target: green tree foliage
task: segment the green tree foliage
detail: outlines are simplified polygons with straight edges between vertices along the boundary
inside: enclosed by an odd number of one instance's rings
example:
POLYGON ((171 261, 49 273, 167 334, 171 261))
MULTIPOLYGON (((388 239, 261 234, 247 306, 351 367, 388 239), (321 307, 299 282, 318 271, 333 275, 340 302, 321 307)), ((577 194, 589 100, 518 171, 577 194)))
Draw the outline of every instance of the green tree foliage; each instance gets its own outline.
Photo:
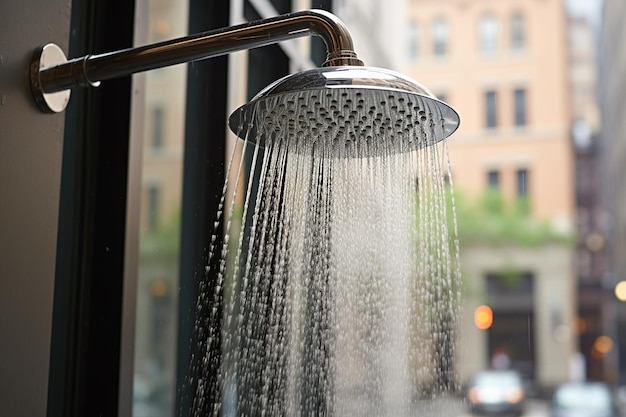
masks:
POLYGON ((166 222, 159 224, 153 230, 149 230, 142 233, 140 241, 139 255, 141 259, 175 259, 178 255, 180 244, 180 211, 176 210, 170 218, 166 222))
MULTIPOLYGON (((537 247, 549 243, 573 244, 574 238, 573 233, 557 230, 547 219, 541 219, 531 216, 530 212, 531 204, 528 198, 519 198, 513 202, 508 202, 498 190, 490 189, 479 197, 472 199, 460 192, 455 192, 454 196, 457 219, 459 239, 462 246, 480 243, 497 245, 506 243, 529 247, 537 247)), ((452 208, 452 196, 448 194, 448 206, 452 208)), ((453 221, 452 210, 449 210, 449 220, 453 221)))

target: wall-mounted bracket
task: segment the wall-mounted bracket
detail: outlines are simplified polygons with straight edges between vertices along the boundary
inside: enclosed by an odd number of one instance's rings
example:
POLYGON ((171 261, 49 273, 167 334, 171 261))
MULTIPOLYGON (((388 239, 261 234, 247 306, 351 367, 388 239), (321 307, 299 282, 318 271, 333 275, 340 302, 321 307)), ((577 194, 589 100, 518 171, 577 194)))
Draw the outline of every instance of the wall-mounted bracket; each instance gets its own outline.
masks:
POLYGON ((66 90, 55 92, 47 93, 43 90, 40 75, 43 70, 54 67, 67 62, 67 58, 59 46, 51 43, 40 47, 33 55, 30 72, 31 82, 31 90, 36 103, 40 110, 46 113, 55 113, 63 111, 66 107, 69 101, 71 90, 66 90))
POLYGON ((97 86, 101 81, 177 64, 224 55, 236 51, 264 46, 286 40, 309 35, 317 35, 323 39, 327 48, 327 59, 323 66, 362 66, 363 62, 357 58, 349 32, 343 23, 334 15, 322 10, 306 10, 235 26, 223 28, 168 41, 113 52, 94 55, 88 55, 68 61, 61 49, 56 44, 48 44, 42 47, 35 53, 31 66, 31 89, 39 108, 46 113, 62 112, 69 102, 70 88, 80 86, 97 86))

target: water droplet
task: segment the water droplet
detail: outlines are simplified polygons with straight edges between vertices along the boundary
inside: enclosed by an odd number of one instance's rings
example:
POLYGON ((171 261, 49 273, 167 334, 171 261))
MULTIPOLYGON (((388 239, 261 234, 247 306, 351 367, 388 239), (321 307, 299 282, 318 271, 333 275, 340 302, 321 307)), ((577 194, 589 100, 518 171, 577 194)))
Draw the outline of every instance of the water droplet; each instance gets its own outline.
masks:
MULTIPOLYGON (((328 391, 336 386, 359 395, 359 404, 380 415, 411 415, 410 402, 413 381, 429 381, 441 392, 450 386, 443 382, 453 361, 433 348, 435 341, 444 345, 455 336, 447 333, 451 298, 442 303, 441 297, 458 276, 458 253, 448 245, 447 212, 442 177, 441 156, 433 149, 419 147, 430 140, 428 134, 412 129, 418 116, 401 118, 388 107, 370 109, 369 104, 385 100, 401 102, 400 96, 365 97, 368 104, 342 115, 333 112, 347 104, 340 97, 316 93, 331 112, 297 108, 289 118, 283 119, 285 112, 271 116, 267 122, 278 126, 276 135, 266 139, 264 154, 254 154, 249 183, 239 183, 237 163, 228 169, 229 187, 224 187, 218 215, 227 200, 232 212, 225 214, 224 241, 211 239, 210 251, 221 259, 212 288, 225 293, 237 287, 237 293, 225 298, 223 327, 224 367, 222 386, 246 394, 246 387, 259 387, 253 396, 244 396, 246 407, 272 415, 305 415, 299 393, 307 392, 313 405, 318 398, 330 399, 338 415, 359 414, 341 391, 328 391), (355 379, 335 369, 352 369, 378 378, 355 379), (298 139, 285 136, 285 122, 296 122, 298 139), (366 394, 371 392, 396 392, 398 402, 366 394), (281 387, 282 396, 272 396, 271 387, 281 387), (423 333, 411 334, 416 325, 423 328, 423 333), (227 375, 237 375, 232 382, 227 375)), ((218 317, 222 314, 207 286, 201 288, 204 294, 197 299, 204 316, 218 317)), ((205 346, 221 338, 209 327, 197 327, 196 335, 202 334, 205 346)), ((205 356, 193 364, 209 372, 218 358, 205 356)), ((311 102, 311 93, 304 92, 293 102, 311 102)))

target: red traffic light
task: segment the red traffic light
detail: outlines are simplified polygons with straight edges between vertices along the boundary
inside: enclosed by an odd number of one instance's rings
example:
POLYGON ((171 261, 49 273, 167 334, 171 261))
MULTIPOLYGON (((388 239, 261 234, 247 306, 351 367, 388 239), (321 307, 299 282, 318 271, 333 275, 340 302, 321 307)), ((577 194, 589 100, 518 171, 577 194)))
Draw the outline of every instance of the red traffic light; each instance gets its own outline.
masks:
POLYGON ((480 305, 482 306, 477 307, 474 313, 474 320, 475 324, 479 329, 484 330, 488 329, 492 326, 493 322, 493 311, 489 306, 485 305, 480 305))

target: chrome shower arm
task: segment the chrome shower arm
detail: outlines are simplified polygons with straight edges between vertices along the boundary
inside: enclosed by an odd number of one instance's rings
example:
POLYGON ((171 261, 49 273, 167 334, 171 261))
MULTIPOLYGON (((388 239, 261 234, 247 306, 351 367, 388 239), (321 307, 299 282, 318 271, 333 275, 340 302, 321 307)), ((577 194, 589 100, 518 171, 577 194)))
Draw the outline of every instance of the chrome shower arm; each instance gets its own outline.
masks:
POLYGON ((286 40, 309 35, 317 35, 323 39, 327 48, 327 59, 323 66, 363 65, 354 52, 352 39, 346 26, 334 15, 322 10, 306 10, 267 19, 263 19, 240 25, 218 29, 155 44, 95 55, 90 55, 66 61, 61 49, 52 44, 44 46, 35 56, 31 70, 31 86, 37 102, 41 109, 48 112, 62 111, 67 103, 69 92, 61 109, 56 109, 60 103, 46 103, 48 99, 52 100, 53 93, 62 92, 76 86, 97 86, 101 81, 177 64, 224 55, 232 52, 264 46, 286 40), (47 58, 45 48, 50 48, 47 58))

